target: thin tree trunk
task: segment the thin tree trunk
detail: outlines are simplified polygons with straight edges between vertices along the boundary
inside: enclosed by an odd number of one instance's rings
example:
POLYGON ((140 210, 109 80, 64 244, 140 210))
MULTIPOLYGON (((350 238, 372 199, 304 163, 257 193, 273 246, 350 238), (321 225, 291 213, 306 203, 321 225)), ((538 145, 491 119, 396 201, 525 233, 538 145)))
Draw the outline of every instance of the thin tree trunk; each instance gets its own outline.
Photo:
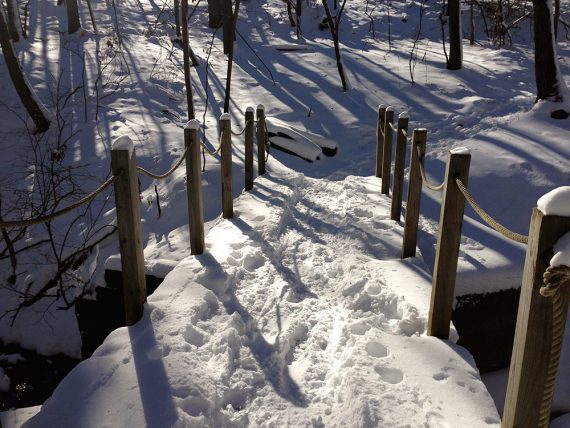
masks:
POLYGON ((454 70, 461 69, 462 65, 462 45, 461 47, 462 40, 460 18, 461 20, 460 4, 460 0, 449 0, 448 4, 449 22, 449 31, 450 45, 449 60, 447 64, 447 69, 454 70))
POLYGON ((534 16, 535 65, 535 72, 537 88, 537 100, 547 100, 559 102, 563 101, 563 91, 561 87, 564 83, 559 81, 560 74, 557 61, 555 43, 553 36, 553 31, 552 10, 548 5, 546 0, 533 0, 534 16))
POLYGON ((228 64, 226 82, 225 94, 224 105, 223 109, 224 113, 229 113, 229 106, 231 91, 231 79, 233 62, 234 42, 235 29, 237 24, 237 20, 239 13, 240 0, 236 0, 234 13, 233 14, 232 22, 231 43, 229 47, 228 58, 228 64))
POLYGON ((37 132, 44 132, 49 128, 50 123, 46 116, 45 109, 39 103, 38 99, 22 71, 11 40, 3 7, 0 7, 0 46, 11 78, 14 84, 16 90, 24 106, 37 128, 37 132))
POLYGON ((232 7, 232 0, 223 0, 223 10, 224 14, 223 21, 223 54, 229 54, 232 48, 235 36, 232 18, 233 18, 232 7))
POLYGON ((7 0, 7 10, 8 26, 11 37, 13 42, 18 42, 22 35, 22 30, 17 0, 7 0))
POLYGON ((188 112, 188 120, 194 119, 195 115, 193 101, 193 95, 191 83, 190 67, 189 48, 188 23, 186 17, 188 13, 188 0, 182 0, 182 44, 184 64, 184 69, 186 93, 188 112))
POLYGON ((556 42, 558 34, 558 30, 560 15, 560 0, 554 0, 554 32, 555 42, 556 42))
POLYGON ((174 0, 174 14, 176 31, 176 35, 179 39, 181 37, 180 16, 180 0, 174 0))
POLYGON ((474 7, 474 3, 475 2, 471 1, 470 6, 470 45, 474 45, 475 41, 475 28, 474 7))
POLYGON ((330 9, 328 5, 328 0, 322 0, 325 11, 327 18, 330 23, 330 28, 334 46, 337 65, 337 67, 343 88, 343 91, 346 92, 351 89, 350 84, 345 74, 344 67, 342 60, 339 42, 338 30, 342 11, 347 0, 344 0, 343 4, 340 11, 335 18, 333 18, 330 9))
POLYGON ((91 0, 86 0, 86 1, 88 8, 94 32, 96 33, 98 32, 94 15, 92 7, 91 0))
POLYGON ((72 34, 79 30, 81 27, 79 16, 78 0, 65 0, 67 12, 68 26, 68 34, 72 34))

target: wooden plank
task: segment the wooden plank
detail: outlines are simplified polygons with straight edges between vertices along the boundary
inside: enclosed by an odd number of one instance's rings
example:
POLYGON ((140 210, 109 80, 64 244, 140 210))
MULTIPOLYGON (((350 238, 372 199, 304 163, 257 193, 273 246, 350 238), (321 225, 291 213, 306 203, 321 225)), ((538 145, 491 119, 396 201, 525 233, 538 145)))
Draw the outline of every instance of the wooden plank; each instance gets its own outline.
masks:
POLYGON ((409 175, 407 201, 405 215, 405 219, 402 250, 402 258, 413 257, 416 255, 417 240, 417 235, 419 220, 421 199, 422 187, 422 181, 419 163, 420 155, 424 156, 427 137, 427 129, 415 129, 413 133, 409 175))
MULTIPOLYGON (((536 207, 532 213, 518 312, 504 411, 502 427, 539 427, 539 411, 546 380, 552 334, 552 299, 541 296, 538 291, 543 284, 542 276, 548 266, 553 253, 552 247, 561 236, 570 231, 570 217, 546 216, 536 207)), ((568 305, 567 300, 564 305, 564 313, 567 313, 568 305)))
POLYGON ((406 152, 407 140, 408 118, 407 113, 401 113, 398 118, 397 135, 397 140, 394 165, 394 178, 392 190, 391 219, 396 221, 400 221, 403 194, 404 178, 404 168, 406 152))
POLYGON ((126 324, 129 326, 134 324, 141 318, 143 311, 143 305, 146 301, 146 289, 141 224, 139 187, 134 146, 129 136, 123 136, 114 141, 111 156, 111 167, 114 175, 120 174, 114 185, 121 263, 126 324))
POLYGON ((189 226, 191 249, 191 254, 194 255, 203 253, 205 246, 204 219, 204 213, 201 180, 201 169, 199 131, 199 122, 195 119, 188 122, 184 130, 185 147, 189 148, 186 155, 187 198, 189 217, 189 226))
POLYGON ((254 129, 254 109, 251 107, 247 107, 245 115, 245 157, 244 161, 245 177, 245 183, 244 187, 246 191, 253 189, 253 151, 254 129))
POLYGON ((386 109, 386 105, 380 105, 378 108, 377 129, 376 132, 377 142, 376 153, 376 157, 375 176, 381 178, 382 176, 382 163, 384 135, 384 128, 386 109))
POLYGON ((222 195, 222 210, 223 218, 226 219, 233 218, 232 176, 232 164, 231 119, 229 113, 225 113, 220 116, 221 139, 221 173, 222 195))
POLYGON ((382 161, 382 171, 381 194, 389 195, 392 155, 392 143, 393 129, 392 129, 394 118, 394 110, 389 106, 386 110, 384 129, 383 150, 382 161))
POLYGON ((459 179, 467 186, 470 161, 471 155, 456 149, 449 152, 447 162, 439 226, 439 233, 436 250, 436 254, 432 282, 432 291, 428 323, 427 334, 443 339, 448 339, 455 288, 456 275, 465 203, 464 197, 454 180, 459 179))
POLYGON ((258 160, 258 175, 262 175, 266 173, 265 162, 265 147, 266 141, 265 118, 265 107, 261 104, 257 106, 256 112, 257 124, 256 137, 258 160))

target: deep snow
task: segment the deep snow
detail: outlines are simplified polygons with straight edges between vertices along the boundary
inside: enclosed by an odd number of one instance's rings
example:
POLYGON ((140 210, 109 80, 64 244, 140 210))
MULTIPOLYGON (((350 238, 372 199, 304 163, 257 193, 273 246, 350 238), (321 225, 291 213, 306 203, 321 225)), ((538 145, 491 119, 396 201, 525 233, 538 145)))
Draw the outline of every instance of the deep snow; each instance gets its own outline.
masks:
MULTIPOLYGON (((409 64, 411 41, 418 29, 419 3, 394 1, 390 9, 392 42, 387 42, 388 16, 384 3, 366 12, 364 1, 356 1, 347 10, 341 26, 342 58, 354 90, 341 93, 329 34, 316 29, 323 8, 312 2, 303 16, 304 50, 279 51, 280 45, 295 43, 282 2, 244 2, 238 23, 231 108, 234 129, 242 128, 244 108, 264 102, 267 114, 295 129, 308 131, 339 143, 338 155, 309 164, 278 152, 271 153, 269 176, 258 181, 255 193, 240 198, 237 220, 220 222, 219 162, 208 156, 203 180, 209 248, 206 256, 189 259, 184 173, 180 168, 169 181, 158 183, 142 177, 142 201, 146 272, 161 276, 174 272, 150 301, 140 326, 114 332, 92 361, 84 363, 66 381, 36 420, 62 408, 93 424, 106 408, 118 410, 112 417, 152 421, 163 404, 168 417, 188 421, 209 415, 208 423, 243 420, 307 422, 317 426, 323 421, 395 425, 401 423, 455 426, 460 411, 470 423, 499 420, 468 357, 457 347, 422 336, 439 213, 439 194, 424 190, 418 259, 404 262, 397 260, 401 227, 385 219, 385 208, 358 201, 378 198, 373 175, 376 108, 381 103, 394 106, 396 113, 409 112, 411 127, 428 128, 427 175, 441 181, 448 149, 465 145, 472 153, 469 188, 481 205, 502 223, 520 233, 527 233, 530 213, 540 196, 569 182, 568 121, 550 121, 547 103, 533 106, 532 45, 525 40, 527 28, 520 28, 515 46, 496 49, 487 44, 464 46, 464 70, 447 72, 439 40, 438 5, 425 4, 425 20, 413 62, 415 85, 410 85, 409 64), (77 408, 63 404, 80 396, 75 387, 92 397, 77 408), (278 242, 253 239, 256 233, 280 237, 278 242), (134 389, 130 393, 119 384, 116 397, 109 391, 123 380, 134 389), (121 401, 133 403, 132 411, 119 415, 121 401), (166 393, 154 404, 148 394, 155 390, 166 393), (169 298, 188 307, 166 309, 169 298), (257 205, 262 213, 247 212, 257 205), (157 218, 158 201, 163 215, 157 218)), ((162 173, 182 154, 182 127, 186 124, 180 50, 170 45, 172 14, 152 2, 116 0, 114 9, 104 2, 94 2, 100 36, 86 30, 80 35, 66 37, 63 8, 50 1, 30 3, 30 41, 18 44, 22 63, 43 100, 52 108, 58 85, 64 95, 87 79, 86 99, 76 93, 65 113, 77 120, 66 160, 86 165, 86 191, 107 178, 111 141, 125 134, 133 139, 140 166, 162 173), (94 86, 101 64, 107 64, 105 98, 96 99, 94 86), (117 15, 123 46, 119 49, 113 31, 117 15), (86 71, 81 71, 81 52, 85 52, 86 71), (99 59, 95 47, 105 46, 99 59)), ((519 286, 525 249, 488 229, 467 207, 458 270, 457 294, 481 293, 519 286)), ((203 64, 192 71, 198 119, 203 117, 205 144, 216 148, 226 65, 218 35, 210 55, 211 30, 205 27, 205 1, 191 18, 191 41, 203 64)), ((0 338, 46 353, 79 354, 80 341, 73 312, 56 310, 61 301, 47 299, 23 314, 12 327, 9 318, 0 319, 0 338)), ((27 187, 18 170, 29 149, 27 132, 15 115, 20 108, 4 69, 0 66, 2 102, 2 183, 27 187)), ((102 267, 118 267, 117 242, 106 240, 76 275, 92 288, 102 283, 102 267)), ((40 247, 40 252, 22 256, 19 286, 32 288, 53 271, 37 262, 50 252, 40 247)), ((243 149, 239 142, 234 149, 234 183, 243 183, 243 149)), ((10 309, 20 300, 10 289, 1 289, 0 302, 10 309)), ((568 43, 559 43, 562 73, 568 76, 568 43)), ((558 410, 568 411, 568 393, 558 394, 558 410)), ((113 223, 114 209, 107 204, 101 222, 113 223)), ((27 245, 42 239, 42 229, 31 230, 27 245)), ((504 381, 494 392, 499 403, 504 381)), ((234 196, 239 196, 241 184, 234 185, 234 196)))

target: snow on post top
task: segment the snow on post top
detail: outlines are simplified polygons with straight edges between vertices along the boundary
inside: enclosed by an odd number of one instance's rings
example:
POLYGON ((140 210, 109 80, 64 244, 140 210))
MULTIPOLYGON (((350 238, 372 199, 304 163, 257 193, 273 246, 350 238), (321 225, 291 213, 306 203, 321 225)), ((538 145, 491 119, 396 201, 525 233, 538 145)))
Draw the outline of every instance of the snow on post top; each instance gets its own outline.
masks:
POLYGON ((199 130, 200 126, 200 124, 198 120, 196 119, 192 119, 187 122, 184 128, 184 129, 195 130, 199 130))
POLYGON ((134 149, 134 145, 131 139, 128 135, 124 135, 119 137, 113 142, 112 146, 112 150, 127 150, 131 151, 134 149))
POLYGON ((246 112, 247 113, 252 113, 254 112, 254 108, 250 106, 251 107, 247 107, 246 112))
POLYGON ((384 104, 380 104, 378 107, 379 111, 381 109, 385 109, 386 107, 386 105, 384 104))
POLYGON ((228 113, 223 113, 220 117, 220 121, 229 120, 231 120, 231 115, 228 113))
POLYGON ((400 119, 409 119, 409 115, 407 111, 404 111, 400 113, 398 117, 400 119))
POLYGON ((394 110, 395 109, 391 106, 389 106, 386 108, 386 112, 393 112, 394 110))
POLYGON ((553 267, 560 266, 570 266, 570 232, 568 232, 559 239, 555 244, 553 248, 555 254, 550 261, 550 265, 553 267))
POLYGON ((451 155, 452 154, 465 155, 470 155, 470 149, 469 149, 465 147, 457 147, 450 150, 451 155))
POLYGON ((570 217, 570 186, 561 186, 545 194, 537 201, 537 205, 541 212, 546 215, 553 215, 570 217))
POLYGON ((265 106, 263 104, 259 104, 257 107, 257 110, 260 110, 265 111, 265 106))

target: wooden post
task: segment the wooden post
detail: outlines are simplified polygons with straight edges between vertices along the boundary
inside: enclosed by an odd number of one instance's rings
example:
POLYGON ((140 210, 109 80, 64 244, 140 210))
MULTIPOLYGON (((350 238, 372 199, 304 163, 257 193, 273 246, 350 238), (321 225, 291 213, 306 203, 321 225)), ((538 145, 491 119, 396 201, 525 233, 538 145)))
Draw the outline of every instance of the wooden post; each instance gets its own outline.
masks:
POLYGON ((393 129, 392 129, 394 118, 394 111, 392 107, 387 107, 386 112, 384 127, 383 153, 382 164, 382 174, 381 193, 387 195, 389 194, 390 182, 390 175, 392 156, 392 141, 393 129))
POLYGON ((221 130, 221 172, 222 194, 222 210, 224 219, 228 219, 233 217, 232 179, 232 175, 231 126, 231 118, 229 113, 223 113, 220 118, 221 130))
POLYGON ((247 107, 245 115, 245 161, 244 159, 245 167, 245 191, 253 189, 253 151, 254 129, 254 111, 253 107, 247 107))
POLYGON ((203 200, 201 182, 201 175, 199 131, 200 123, 195 118, 186 124, 184 131, 184 137, 185 147, 188 148, 186 155, 186 174, 187 194, 189 218, 189 226, 191 249, 191 254, 194 255, 203 253, 205 245, 203 200))
POLYGON ((397 140, 394 165, 394 178, 392 190, 391 219, 396 221, 400 221, 403 194, 404 176, 404 168, 407 142, 408 118, 408 112, 404 112, 399 115, 397 131, 397 140))
POLYGON ((405 215, 405 219, 402 250, 402 258, 412 257, 416 256, 417 237, 420 209, 422 186, 422 181, 419 162, 421 157, 424 157, 427 135, 427 129, 414 129, 413 134, 409 175, 407 201, 405 215))
POLYGON ((263 105, 259 104, 256 111, 257 122, 256 139, 257 144, 258 164, 258 175, 262 175, 266 173, 265 166, 265 148, 266 140, 265 117, 265 109, 263 105))
POLYGON ((459 178, 467 187, 470 161, 471 156, 467 148, 457 148, 450 151, 448 156, 442 202, 435 262, 432 281, 432 290, 427 332, 428 336, 433 336, 443 339, 448 339, 455 288, 456 275, 465 202, 464 198, 455 181, 459 178))
POLYGON ((378 108, 377 129, 376 132, 377 141, 376 156, 376 160, 375 173, 376 177, 381 178, 382 176, 382 161, 384 141, 384 128, 386 109, 386 105, 379 105, 378 108))
POLYGON ((132 140, 127 136, 123 136, 115 140, 112 146, 111 159, 111 164, 113 175, 119 175, 114 184, 115 199, 119 239, 126 324, 129 326, 134 324, 141 318, 146 297, 146 289, 141 224, 139 190, 135 151, 132 140))
MULTIPOLYGON (((539 427, 539 411, 546 380, 552 334, 552 299, 541 296, 538 291, 543 284, 543 275, 553 254, 552 247, 560 237, 570 230, 570 217, 562 217, 545 215, 536 207, 532 213, 518 312, 517 323, 514 341, 502 424, 502 428, 521 427, 539 427)), ((566 298, 563 313, 567 314, 568 304, 566 298)))

